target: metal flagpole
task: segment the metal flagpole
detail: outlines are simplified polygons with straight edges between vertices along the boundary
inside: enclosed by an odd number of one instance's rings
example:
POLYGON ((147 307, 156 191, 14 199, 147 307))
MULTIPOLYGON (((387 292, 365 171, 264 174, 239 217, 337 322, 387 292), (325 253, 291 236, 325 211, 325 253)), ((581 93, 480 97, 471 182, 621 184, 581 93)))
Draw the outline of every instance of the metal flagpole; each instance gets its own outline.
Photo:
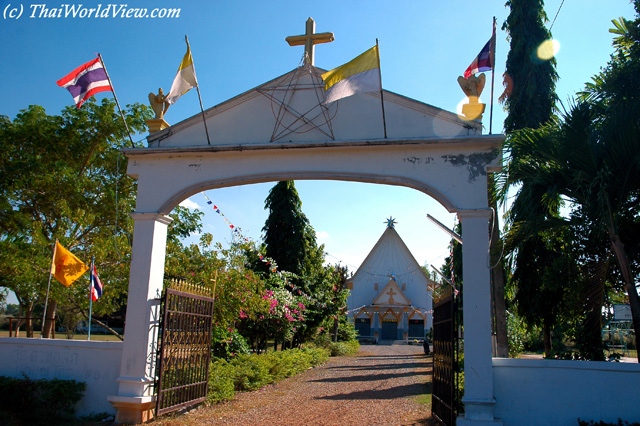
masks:
POLYGON ((44 311, 43 318, 41 326, 41 338, 43 338, 45 321, 46 321, 46 317, 48 302, 49 293, 51 280, 52 279, 54 263, 55 259, 57 244, 57 240, 56 238, 56 242, 54 245, 54 249, 51 264, 50 272, 48 282, 47 290, 46 294, 44 311))
POLYGON ((92 305, 92 298, 93 280, 94 262, 95 258, 96 257, 92 256, 91 266, 89 278, 89 294, 90 308, 89 312, 88 329, 88 340, 90 340, 91 330, 92 305))
POLYGON ((496 36, 496 19, 497 18, 493 17, 493 29, 491 42, 490 47, 490 60, 492 72, 491 89, 490 115, 489 134, 492 134, 492 118, 493 114, 494 92, 495 68, 495 58, 496 36))
POLYGON ((378 65, 380 84, 380 93, 381 97, 382 115, 383 121, 384 135, 385 140, 387 137, 386 120, 384 106, 383 94, 381 78, 381 68, 380 64, 379 45, 377 37, 376 39, 376 45, 378 65))
MULTIPOLYGON (((192 65, 196 82, 196 87, 198 95, 201 108, 201 112, 207 138, 208 145, 211 145, 210 140, 209 134, 202 102, 201 95, 199 88, 199 85, 197 79, 197 75, 195 71, 195 65, 192 58, 192 65)), ((189 43, 187 35, 185 35, 185 40, 187 44, 189 51, 191 52, 189 43)))
POLYGON ((134 142, 133 142, 130 131, 127 124, 123 113, 116 95, 115 90, 110 78, 105 64, 101 55, 102 54, 97 54, 104 69, 115 100, 126 130, 132 146, 132 148, 135 148, 134 142))

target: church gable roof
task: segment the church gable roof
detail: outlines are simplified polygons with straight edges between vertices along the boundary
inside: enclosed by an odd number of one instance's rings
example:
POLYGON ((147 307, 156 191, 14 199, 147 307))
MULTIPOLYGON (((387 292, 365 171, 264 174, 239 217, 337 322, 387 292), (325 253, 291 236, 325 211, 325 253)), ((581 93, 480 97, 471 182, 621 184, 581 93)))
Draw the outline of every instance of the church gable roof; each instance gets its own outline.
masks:
MULTIPOLYGON (((323 143, 384 139, 380 93, 368 93, 358 94, 324 106, 324 85, 320 76, 325 70, 309 65, 303 65, 281 76, 206 110, 205 115, 212 146, 232 146, 274 144, 323 143)), ((461 120, 457 115, 407 97, 384 90, 383 95, 388 139, 446 139, 482 133, 478 123, 461 120)), ((202 117, 200 113, 168 128, 152 134, 148 137, 149 147, 166 148, 208 146, 202 117)))
POLYGON ((422 280, 429 282, 431 281, 417 262, 402 239, 400 237, 393 226, 388 226, 356 272, 349 281, 355 283, 363 276, 371 275, 378 276, 386 276, 390 278, 398 277, 402 282, 402 275, 411 274, 422 280))

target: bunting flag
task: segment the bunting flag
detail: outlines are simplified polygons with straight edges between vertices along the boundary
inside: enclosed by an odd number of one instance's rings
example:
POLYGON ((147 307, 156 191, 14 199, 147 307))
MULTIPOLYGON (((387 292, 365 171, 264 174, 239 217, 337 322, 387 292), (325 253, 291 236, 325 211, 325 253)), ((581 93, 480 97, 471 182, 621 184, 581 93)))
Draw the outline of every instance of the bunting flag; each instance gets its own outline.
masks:
POLYGON ((466 79, 479 72, 492 71, 494 67, 495 59, 495 43, 496 39, 495 26, 495 22, 492 36, 476 57, 465 71, 464 74, 464 78, 466 79))
POLYGON ((102 295, 103 291, 103 285, 99 277, 94 263, 92 265, 90 276, 90 280, 91 296, 92 301, 96 301, 102 295))
POLYGON ((322 74, 322 78, 325 83, 325 104, 362 92, 376 92, 381 90, 381 84, 378 46, 374 46, 351 61, 337 68, 322 74))
POLYGON ((57 81, 57 85, 67 89, 71 94, 77 107, 80 108, 85 101, 95 94, 104 91, 114 91, 107 76, 106 71, 99 57, 80 66, 64 77, 57 81))
POLYGON ((65 286, 68 287, 88 270, 90 268, 80 260, 57 241, 56 242, 51 270, 51 274, 61 283, 65 286))
POLYGON ((187 51, 183 58, 173 82, 169 93, 165 99, 170 105, 175 103, 179 98, 193 88, 197 86, 197 80, 189 44, 187 46, 187 51))
POLYGON ((269 266, 269 271, 277 275, 284 280, 285 284, 291 288, 291 293, 296 294, 318 304, 320 307, 325 308, 326 304, 320 302, 316 299, 305 293, 299 288, 287 280, 287 276, 282 271, 278 271, 277 267, 272 263, 270 259, 262 255, 250 239, 244 236, 240 227, 234 226, 215 203, 202 191, 202 194, 206 200, 208 205, 210 205, 215 212, 222 217, 226 224, 228 224, 234 235, 242 240, 242 241, 251 243, 251 248, 257 256, 261 262, 265 263, 266 266, 269 266))

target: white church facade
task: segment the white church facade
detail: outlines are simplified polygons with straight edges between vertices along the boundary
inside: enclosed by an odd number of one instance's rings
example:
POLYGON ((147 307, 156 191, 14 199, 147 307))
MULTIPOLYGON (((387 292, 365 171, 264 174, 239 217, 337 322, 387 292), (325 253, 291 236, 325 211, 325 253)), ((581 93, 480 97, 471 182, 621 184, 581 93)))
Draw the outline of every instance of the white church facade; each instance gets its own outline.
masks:
POLYGON ((432 325, 432 298, 431 289, 435 285, 415 259, 397 232, 393 218, 388 218, 386 229, 357 271, 346 283, 350 292, 347 302, 349 317, 353 319, 360 339, 376 341, 424 339, 426 334, 432 325))

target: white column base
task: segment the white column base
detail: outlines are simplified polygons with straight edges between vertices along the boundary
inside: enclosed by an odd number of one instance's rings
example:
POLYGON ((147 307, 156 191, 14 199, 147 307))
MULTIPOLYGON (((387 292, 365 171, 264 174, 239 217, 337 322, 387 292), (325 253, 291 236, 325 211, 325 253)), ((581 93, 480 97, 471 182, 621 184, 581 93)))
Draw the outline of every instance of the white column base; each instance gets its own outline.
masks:
POLYGON ((117 411, 115 419, 115 423, 120 424, 139 424, 144 423, 153 419, 156 405, 156 397, 154 396, 137 397, 117 396, 108 396, 107 399, 117 411))
POLYGON ((466 419, 461 416, 457 418, 456 423, 457 426, 503 426, 502 421, 498 419, 490 420, 472 420, 466 419))
POLYGON ((494 418, 494 414, 495 398, 488 399, 466 398, 463 397, 462 401, 464 405, 465 412, 463 416, 458 417, 456 424, 459 426, 503 426, 502 420, 494 418))

